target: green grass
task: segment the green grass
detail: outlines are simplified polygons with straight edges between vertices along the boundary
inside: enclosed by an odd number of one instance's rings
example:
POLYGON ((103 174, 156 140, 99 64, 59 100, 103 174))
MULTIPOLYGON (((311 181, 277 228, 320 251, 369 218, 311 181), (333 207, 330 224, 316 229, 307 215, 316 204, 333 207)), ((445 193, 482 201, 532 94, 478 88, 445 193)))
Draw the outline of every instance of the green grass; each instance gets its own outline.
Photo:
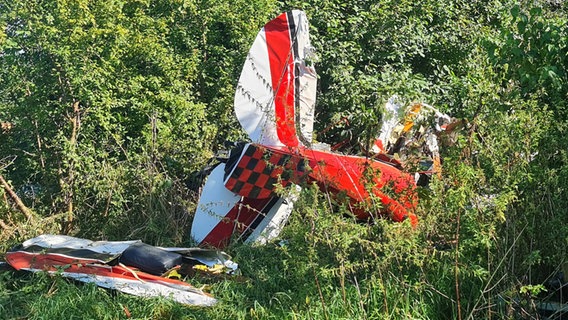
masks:
MULTIPOLYGON (((497 307, 492 300, 501 295, 511 299, 516 294, 511 282, 501 281, 501 274, 506 271, 487 256, 494 254, 478 242, 464 240, 459 247, 450 242, 456 229, 441 229, 440 224, 448 225, 447 221, 438 219, 433 210, 430 216, 423 214, 418 228, 414 229, 407 223, 393 223, 387 219, 379 219, 371 223, 355 222, 342 207, 330 208, 324 196, 316 188, 306 187, 296 205, 290 221, 281 234, 281 239, 263 246, 235 244, 225 249, 239 265, 243 277, 213 278, 191 278, 186 281, 197 287, 208 286, 211 294, 218 299, 219 304, 208 308, 185 306, 163 298, 142 298, 79 283, 58 276, 9 271, 0 272, 0 319, 307 319, 455 319, 472 317, 476 319, 509 319, 507 307, 497 307)), ((158 231, 168 226, 153 226, 144 228, 150 238, 160 236, 158 231)), ((177 233, 188 226, 180 225, 177 233)), ((470 232, 463 227, 461 233, 470 232)))
POLYGON ((388 253, 383 245, 389 244, 388 250, 396 250, 396 243, 388 241, 382 244, 367 240, 381 233, 383 227, 410 233, 410 226, 386 222, 373 226, 355 223, 338 215, 328 215, 314 216, 304 211, 304 217, 295 214, 282 235, 288 242, 283 247, 276 242, 264 246, 254 247, 238 244, 226 249, 239 264, 243 277, 220 279, 189 279, 190 283, 198 287, 206 284, 210 286, 210 292, 220 301, 216 306, 208 308, 189 307, 161 298, 150 299, 131 296, 68 280, 59 276, 8 271, 0 272, 0 318, 5 319, 127 319, 127 312, 132 319, 385 319, 433 319, 438 311, 432 295, 425 294, 427 287, 419 285, 420 277, 410 273, 417 270, 403 264, 408 260, 397 251, 388 253))
MULTIPOLYGON (((68 280, 59 276, 7 271, 0 273, 0 318, 5 319, 126 319, 128 313, 132 319, 371 319, 436 319, 439 307, 435 302, 441 298, 420 283, 421 277, 409 273, 411 269, 394 261, 392 255, 378 255, 374 252, 362 252, 363 245, 356 239, 344 247, 324 243, 327 235, 319 234, 330 227, 330 221, 320 220, 322 229, 317 228, 313 234, 303 232, 309 225, 296 218, 283 234, 289 242, 285 247, 275 243, 260 247, 236 245, 228 250, 239 264, 244 277, 223 279, 188 279, 195 286, 210 285, 210 292, 220 301, 216 306, 208 308, 189 307, 161 298, 150 299, 131 296, 68 280)), ((354 224, 341 218, 333 218, 339 228, 351 228, 372 234, 377 227, 354 224)), ((399 229, 408 228, 400 224, 399 229)))
MULTIPOLYGON (((401 290, 392 283, 387 284, 387 289, 396 291, 399 295, 395 297, 392 291, 388 296, 390 307, 386 309, 381 282, 377 278, 362 279, 357 282, 350 281, 342 287, 334 277, 330 278, 312 274, 308 268, 295 272, 289 268, 303 269, 295 263, 286 267, 285 262, 276 260, 276 256, 269 257, 249 254, 241 255, 253 259, 243 264, 243 268, 248 275, 248 279, 244 282, 233 279, 220 280, 211 283, 211 292, 220 302, 212 308, 201 308, 189 307, 161 298, 140 298, 99 288, 93 285, 78 283, 56 276, 7 271, 0 273, 0 313, 3 319, 127 319, 127 309, 132 319, 207 319, 219 318, 232 319, 353 319, 376 318, 386 319, 417 318, 428 318, 429 311, 424 309, 425 301, 415 301, 416 287, 406 286, 401 290), (264 264, 271 259, 271 264, 264 264)), ((277 248, 259 250, 265 254, 277 248)), ((193 281, 196 285, 204 284, 193 281)))

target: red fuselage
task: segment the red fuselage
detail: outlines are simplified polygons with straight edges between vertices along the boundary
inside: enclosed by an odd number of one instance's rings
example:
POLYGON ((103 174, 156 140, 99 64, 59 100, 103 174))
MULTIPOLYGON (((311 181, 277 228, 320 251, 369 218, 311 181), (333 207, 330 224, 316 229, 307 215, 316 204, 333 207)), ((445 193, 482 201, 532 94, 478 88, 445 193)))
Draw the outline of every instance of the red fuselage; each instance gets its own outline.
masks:
POLYGON ((273 195, 274 185, 278 180, 284 187, 290 183, 315 182, 324 190, 336 195, 343 194, 349 198, 351 211, 360 219, 367 219, 376 215, 386 215, 398 222, 408 219, 414 227, 417 223, 417 218, 414 213, 417 203, 414 180, 411 175, 402 171, 388 163, 364 157, 344 155, 301 147, 269 147, 256 144, 249 144, 245 149, 231 173, 233 179, 229 178, 225 185, 230 190, 244 197, 259 199, 265 198, 273 195), (375 201, 380 201, 379 205, 375 206, 375 201))

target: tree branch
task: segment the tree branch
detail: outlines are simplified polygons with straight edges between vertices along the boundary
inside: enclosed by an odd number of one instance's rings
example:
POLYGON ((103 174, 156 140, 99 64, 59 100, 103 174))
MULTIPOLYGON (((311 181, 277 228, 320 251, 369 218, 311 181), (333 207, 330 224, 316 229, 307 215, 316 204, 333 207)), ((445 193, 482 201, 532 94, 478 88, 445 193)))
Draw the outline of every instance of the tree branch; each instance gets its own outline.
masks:
POLYGON ((1 218, 0 221, 0 227, 5 230, 11 230, 12 228, 5 223, 1 218))
POLYGON ((25 216, 28 220, 28 221, 33 220, 33 214, 31 210, 24 204, 20 198, 13 190, 1 174, 0 175, 0 183, 6 192, 15 203, 18 208, 25 216))

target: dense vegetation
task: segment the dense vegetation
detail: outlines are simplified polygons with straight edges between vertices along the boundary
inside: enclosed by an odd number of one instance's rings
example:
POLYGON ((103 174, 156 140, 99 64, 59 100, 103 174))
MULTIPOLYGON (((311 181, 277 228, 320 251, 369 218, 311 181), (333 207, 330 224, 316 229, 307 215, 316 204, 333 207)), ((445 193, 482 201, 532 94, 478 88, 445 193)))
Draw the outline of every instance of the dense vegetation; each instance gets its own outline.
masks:
POLYGON ((119 319, 128 317, 143 319, 213 318, 432 319, 493 319, 537 316, 532 298, 556 295, 542 286, 566 264, 568 238, 568 5, 565 1, 366 0, 340 1, 210 0, 104 1, 70 0, 39 1, 17 0, 0 3, 0 252, 27 238, 43 233, 64 233, 92 239, 140 239, 156 245, 191 245, 188 235, 199 183, 199 171, 210 162, 225 140, 247 139, 232 113, 233 92, 248 48, 261 26, 279 13, 292 8, 304 9, 310 19, 312 42, 317 49, 319 80, 316 129, 319 141, 334 143, 350 137, 353 146, 366 143, 378 132, 383 105, 395 93, 407 102, 424 101, 465 122, 454 145, 443 150, 444 174, 421 193, 418 229, 381 220, 373 224, 359 224, 345 217, 341 207, 329 208, 323 192, 307 185, 282 236, 287 245, 272 244, 257 248, 236 244, 227 250, 240 265, 246 281, 193 279, 196 285, 208 283, 221 304, 209 309, 188 308, 163 300, 146 300, 70 283, 65 279, 9 272, 0 272, 0 318, 53 319, 119 319))

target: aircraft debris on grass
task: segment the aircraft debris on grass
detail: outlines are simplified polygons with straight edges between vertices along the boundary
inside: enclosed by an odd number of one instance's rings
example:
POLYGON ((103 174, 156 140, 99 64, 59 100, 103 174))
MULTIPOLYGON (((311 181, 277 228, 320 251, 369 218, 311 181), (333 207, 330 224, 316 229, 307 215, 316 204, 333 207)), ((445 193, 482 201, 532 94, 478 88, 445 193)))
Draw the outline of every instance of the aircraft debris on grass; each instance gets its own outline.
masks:
POLYGON ((199 306, 212 306, 218 301, 207 293, 182 280, 182 277, 198 273, 217 274, 221 272, 231 274, 237 271, 238 267, 225 252, 200 248, 156 247, 144 243, 138 240, 130 241, 94 241, 62 235, 41 235, 24 242, 6 253, 5 260, 14 269, 35 272, 46 272, 59 275, 86 283, 93 283, 101 287, 144 297, 168 297, 180 303, 199 306))

